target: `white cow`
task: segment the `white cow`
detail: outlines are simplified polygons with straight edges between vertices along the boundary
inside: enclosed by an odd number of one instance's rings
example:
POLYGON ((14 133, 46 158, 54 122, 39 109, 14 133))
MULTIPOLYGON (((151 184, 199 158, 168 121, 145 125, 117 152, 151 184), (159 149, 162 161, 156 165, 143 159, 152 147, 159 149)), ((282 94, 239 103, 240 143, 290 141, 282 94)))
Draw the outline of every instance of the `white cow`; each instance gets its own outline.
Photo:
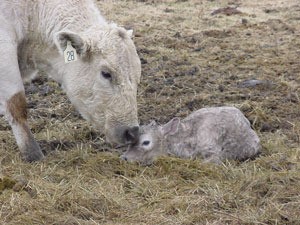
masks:
POLYGON ((57 0, 0 0, 0 114, 4 115, 10 124, 20 150, 25 160, 32 161, 42 159, 43 155, 30 130, 27 123, 27 115, 23 81, 31 78, 41 70, 45 72, 55 80, 60 83, 71 101, 84 118, 91 122, 96 128, 105 133, 108 141, 112 143, 129 143, 137 137, 138 131, 137 106, 136 100, 137 88, 140 79, 141 71, 140 61, 131 37, 132 32, 112 24, 107 23, 100 13, 92 0, 67 0, 63 1, 57 0))
POLYGON ((210 108, 203 108, 194 112, 181 121, 179 118, 174 118, 165 125, 158 126, 154 121, 148 125, 141 127, 138 142, 131 145, 125 153, 121 156, 124 160, 131 161, 138 161, 144 164, 151 164, 154 158, 160 155, 173 155, 184 158, 194 158, 198 156, 204 158, 205 162, 212 162, 218 164, 225 160, 245 160, 257 156, 261 150, 260 141, 256 133, 251 129, 250 124, 241 111, 234 107, 214 107, 210 108))

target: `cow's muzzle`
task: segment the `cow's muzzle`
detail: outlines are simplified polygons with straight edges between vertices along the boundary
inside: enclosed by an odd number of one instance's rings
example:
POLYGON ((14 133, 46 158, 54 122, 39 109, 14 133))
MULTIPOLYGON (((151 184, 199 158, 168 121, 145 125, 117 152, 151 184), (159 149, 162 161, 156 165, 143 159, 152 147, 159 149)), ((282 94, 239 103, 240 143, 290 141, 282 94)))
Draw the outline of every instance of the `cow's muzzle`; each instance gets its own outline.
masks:
POLYGON ((106 135, 107 137, 107 141, 111 143, 122 144, 133 144, 137 142, 138 141, 139 131, 139 126, 131 126, 133 127, 127 126, 122 126, 115 129, 114 132, 110 133, 110 132, 106 135))

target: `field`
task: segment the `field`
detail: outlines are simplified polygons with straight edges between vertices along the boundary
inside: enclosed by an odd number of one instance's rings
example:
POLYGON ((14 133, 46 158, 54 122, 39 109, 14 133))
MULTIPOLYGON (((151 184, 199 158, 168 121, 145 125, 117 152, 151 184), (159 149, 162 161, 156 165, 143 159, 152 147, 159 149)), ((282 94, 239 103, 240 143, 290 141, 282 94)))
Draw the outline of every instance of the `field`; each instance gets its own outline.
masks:
POLYGON ((217 225, 230 224, 300 224, 300 6, 298 0, 126 0, 105 0, 96 2, 107 19, 134 31, 134 39, 142 64, 142 77, 138 93, 139 123, 144 124, 154 119, 163 124, 175 116, 183 118, 191 112, 202 107, 231 105, 241 109, 259 135, 263 146, 262 155, 254 160, 241 163, 227 162, 220 166, 204 164, 199 160, 186 160, 169 157, 161 157, 153 165, 146 167, 134 163, 130 164, 120 160, 118 152, 105 142, 104 136, 95 131, 73 108, 58 84, 42 76, 26 86, 30 115, 30 126, 47 156, 44 161, 30 164, 22 161, 10 128, 4 118, 0 118, 0 224, 22 225, 35 224, 55 225, 130 224, 178 224, 182 225, 201 224, 217 225))

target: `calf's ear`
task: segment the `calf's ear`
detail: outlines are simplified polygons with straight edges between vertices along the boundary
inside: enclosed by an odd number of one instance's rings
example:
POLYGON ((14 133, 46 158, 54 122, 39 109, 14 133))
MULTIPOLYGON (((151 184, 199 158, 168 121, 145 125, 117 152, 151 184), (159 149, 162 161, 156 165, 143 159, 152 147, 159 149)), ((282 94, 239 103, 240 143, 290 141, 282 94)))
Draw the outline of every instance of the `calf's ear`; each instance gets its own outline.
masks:
POLYGON ((75 48, 78 55, 82 55, 86 53, 87 49, 87 47, 84 41, 81 36, 73 32, 69 31, 60 31, 62 32, 57 32, 55 35, 55 43, 61 54, 63 54, 63 53, 67 46, 67 42, 70 41, 73 48, 75 48))
POLYGON ((172 135, 176 133, 178 129, 180 122, 180 118, 174 117, 176 118, 174 118, 166 124, 161 127, 162 134, 165 136, 168 135, 172 135))
POLYGON ((157 125, 157 124, 155 120, 151 120, 151 123, 150 121, 149 126, 151 126, 152 127, 157 125))

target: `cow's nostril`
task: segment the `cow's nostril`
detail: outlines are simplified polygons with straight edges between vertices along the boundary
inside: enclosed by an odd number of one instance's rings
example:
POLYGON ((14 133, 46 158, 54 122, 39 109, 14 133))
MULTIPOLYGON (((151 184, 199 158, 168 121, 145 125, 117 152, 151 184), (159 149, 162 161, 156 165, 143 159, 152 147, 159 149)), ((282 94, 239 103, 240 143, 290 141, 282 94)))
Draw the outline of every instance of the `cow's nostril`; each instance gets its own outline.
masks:
POLYGON ((136 142, 138 138, 139 128, 140 127, 136 126, 133 127, 126 129, 125 128, 124 137, 126 141, 126 142, 130 143, 134 143, 136 142))

